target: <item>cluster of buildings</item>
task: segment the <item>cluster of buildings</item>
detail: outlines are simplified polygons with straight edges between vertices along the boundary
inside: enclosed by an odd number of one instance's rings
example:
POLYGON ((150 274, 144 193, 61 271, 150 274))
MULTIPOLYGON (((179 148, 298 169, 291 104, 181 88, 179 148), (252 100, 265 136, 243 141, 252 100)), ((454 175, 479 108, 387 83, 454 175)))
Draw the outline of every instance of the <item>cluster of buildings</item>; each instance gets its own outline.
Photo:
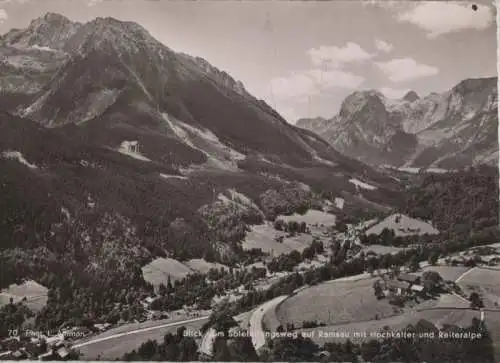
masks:
POLYGON ((413 274, 405 274, 407 273, 399 275, 393 279, 383 280, 382 285, 383 291, 385 296, 409 296, 420 295, 422 296, 426 294, 426 289, 421 283, 421 277, 413 274))
POLYGON ((91 328, 83 327, 68 327, 60 330, 55 334, 49 332, 45 332, 30 330, 26 330, 15 335, 4 339, 0 341, 0 360, 35 360, 58 361, 74 359, 75 357, 71 355, 71 347, 75 341, 87 337, 93 333, 103 332, 111 328, 111 324, 106 323, 104 324, 94 324, 91 328))
POLYGON ((0 360, 48 360, 55 361, 71 359, 70 355, 71 351, 69 342, 65 340, 64 336, 57 335, 52 337, 29 337, 15 336, 4 339, 0 344, 0 360))

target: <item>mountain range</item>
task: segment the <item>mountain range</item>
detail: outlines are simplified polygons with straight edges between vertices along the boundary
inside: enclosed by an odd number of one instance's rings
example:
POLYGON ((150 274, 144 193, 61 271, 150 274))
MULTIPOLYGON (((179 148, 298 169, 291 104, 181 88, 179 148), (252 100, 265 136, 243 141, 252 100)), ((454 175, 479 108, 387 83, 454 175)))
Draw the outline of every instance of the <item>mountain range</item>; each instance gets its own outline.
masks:
POLYGON ((14 29, 2 36, 0 46, 0 159, 2 194, 10 196, 1 200, 0 233, 9 242, 1 248, 47 248, 72 260, 78 255, 93 266, 105 266, 109 256, 102 252, 108 248, 122 261, 136 258, 141 261, 165 254, 179 258, 200 257, 213 246, 237 245, 238 240, 229 240, 240 228, 240 218, 253 222, 310 205, 314 195, 345 198, 344 210, 384 211, 396 205, 401 188, 395 180, 354 159, 344 156, 316 134, 289 124, 269 105, 249 94, 242 83, 202 59, 174 51, 156 40, 140 25, 111 18, 98 18, 83 24, 53 12, 32 21, 26 29, 14 29), (114 239, 103 241, 103 231, 111 229, 134 248, 115 250, 119 243, 114 239), (223 212, 207 217, 207 210, 220 208, 221 197, 227 204, 223 212), (214 223, 228 230, 226 234, 214 230, 214 223), (226 195, 241 195, 228 203, 226 195), (360 188, 361 183, 368 183, 370 187, 360 188))
POLYGON ((450 169, 458 169, 469 166, 481 164, 498 165, 498 100, 497 77, 488 78, 468 79, 462 81, 448 91, 441 93, 432 93, 422 99, 413 91, 408 92, 402 99, 389 99, 380 92, 374 90, 354 92, 343 101, 339 113, 331 119, 319 118, 298 120, 296 125, 315 132, 326 140, 340 152, 374 166, 387 165, 398 167, 427 167, 450 169))

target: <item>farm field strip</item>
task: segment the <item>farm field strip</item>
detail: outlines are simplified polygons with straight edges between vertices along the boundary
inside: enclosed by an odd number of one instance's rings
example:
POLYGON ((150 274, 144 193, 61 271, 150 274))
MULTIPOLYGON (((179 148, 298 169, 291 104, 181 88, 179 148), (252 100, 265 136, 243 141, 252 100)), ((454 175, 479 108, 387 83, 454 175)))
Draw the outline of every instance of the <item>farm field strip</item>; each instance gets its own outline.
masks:
POLYGON ((390 316, 395 314, 394 308, 384 300, 379 300, 374 296, 372 285, 376 278, 369 277, 363 278, 358 275, 358 280, 332 281, 332 282, 310 287, 287 299, 280 305, 276 312, 279 320, 282 324, 291 323, 297 325, 305 321, 316 321, 325 323, 330 325, 358 321, 363 321, 390 316))

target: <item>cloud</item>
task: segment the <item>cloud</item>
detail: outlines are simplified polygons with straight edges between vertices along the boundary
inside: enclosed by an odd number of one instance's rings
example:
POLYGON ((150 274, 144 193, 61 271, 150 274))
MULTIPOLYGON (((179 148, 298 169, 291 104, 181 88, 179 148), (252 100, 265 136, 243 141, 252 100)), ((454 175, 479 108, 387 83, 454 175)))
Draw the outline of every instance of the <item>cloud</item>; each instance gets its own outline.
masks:
POLYGON ((445 34, 467 30, 483 30, 488 28, 494 24, 495 16, 493 7, 482 4, 476 4, 477 10, 472 10, 472 6, 475 2, 453 1, 411 1, 389 0, 366 0, 361 3, 368 7, 375 7, 387 10, 393 13, 395 18, 400 22, 406 22, 417 26, 426 31, 429 38, 434 38, 445 34))
POLYGON ((15 2, 21 4, 25 4, 32 1, 33 0, 0 0, 0 4, 9 4, 15 2))
POLYGON ((405 96, 410 90, 411 89, 396 89, 389 87, 383 87, 379 89, 385 96, 391 99, 399 99, 405 96))
POLYGON ((281 77, 272 79, 271 84, 273 94, 280 99, 293 99, 300 100, 306 99, 310 96, 318 95, 324 92, 335 88, 354 89, 360 86, 365 80, 363 77, 347 72, 340 70, 334 70, 322 71, 319 69, 311 69, 292 73, 289 77, 281 77))
POLYGON ((287 121, 292 124, 295 124, 298 119, 300 118, 295 108, 285 105, 279 105, 278 107, 277 105, 277 110, 282 117, 287 121))
POLYGON ((362 5, 367 7, 371 6, 386 9, 392 9, 396 8, 401 5, 401 0, 365 0, 360 2, 362 5))
POLYGON ((25 4, 33 0, 0 0, 0 5, 16 3, 21 4, 25 4))
POLYGON ((375 45, 378 50, 384 52, 390 52, 394 47, 393 45, 388 43, 384 41, 379 39, 375 39, 375 45))
POLYGON ((393 82, 401 82, 435 75, 439 73, 439 69, 433 66, 419 63, 411 58, 401 58, 399 59, 395 59, 385 62, 375 62, 375 65, 393 82))
POLYGON ((92 7, 97 5, 102 2, 104 1, 102 0, 88 0, 87 2, 87 6, 92 7))
POLYGON ((343 47, 331 46, 321 46, 318 48, 310 48, 307 52, 313 65, 316 66, 327 65, 335 67, 341 66, 342 64, 356 62, 363 62, 372 58, 374 55, 367 52, 357 44, 352 42, 348 42, 343 47))
POLYGON ((316 85, 313 79, 306 74, 302 73, 292 74, 292 75, 288 77, 279 77, 271 79, 271 85, 273 94, 277 97, 281 99, 297 98, 315 94, 317 93, 316 85))
POLYGON ((7 12, 3 9, 0 9, 0 25, 4 23, 4 22, 8 20, 8 16, 7 12))
POLYGON ((399 10, 408 9, 408 8, 413 6, 410 1, 394 0, 365 0, 361 2, 363 6, 368 7, 372 7, 381 8, 387 10, 399 10))
POLYGON ((466 30, 483 30, 489 28, 494 22, 494 14, 492 8, 486 5, 477 4, 477 11, 472 10, 472 3, 436 1, 418 3, 408 10, 399 12, 396 17, 399 22, 406 22, 417 26, 426 31, 429 38, 434 38, 441 35, 466 30))
POLYGON ((324 71, 317 69, 312 69, 307 72, 308 75, 314 79, 316 83, 320 88, 327 89, 337 88, 352 89, 358 88, 365 80, 363 77, 356 75, 352 73, 340 70, 332 70, 324 71))

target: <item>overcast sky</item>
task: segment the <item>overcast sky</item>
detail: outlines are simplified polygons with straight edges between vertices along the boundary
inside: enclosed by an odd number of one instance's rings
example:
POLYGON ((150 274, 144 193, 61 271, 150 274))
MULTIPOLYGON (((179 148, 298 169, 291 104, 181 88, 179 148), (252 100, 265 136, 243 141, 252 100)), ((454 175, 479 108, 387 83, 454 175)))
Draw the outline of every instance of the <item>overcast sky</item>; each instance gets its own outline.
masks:
POLYGON ((0 34, 6 33, 9 29, 26 27, 31 20, 49 11, 63 14, 73 20, 84 22, 99 16, 107 16, 138 22, 160 41, 175 50, 202 57, 244 83, 249 92, 265 100, 293 124, 300 117, 330 117, 337 113, 342 100, 355 90, 378 89, 391 97, 402 97, 410 88, 422 96, 432 92, 442 92, 465 78, 496 76, 496 10, 490 1, 479 0, 477 12, 472 10, 472 2, 410 2, 385 0, 301 2, 295 1, 188 1, 122 0, 0 0, 0 34))

